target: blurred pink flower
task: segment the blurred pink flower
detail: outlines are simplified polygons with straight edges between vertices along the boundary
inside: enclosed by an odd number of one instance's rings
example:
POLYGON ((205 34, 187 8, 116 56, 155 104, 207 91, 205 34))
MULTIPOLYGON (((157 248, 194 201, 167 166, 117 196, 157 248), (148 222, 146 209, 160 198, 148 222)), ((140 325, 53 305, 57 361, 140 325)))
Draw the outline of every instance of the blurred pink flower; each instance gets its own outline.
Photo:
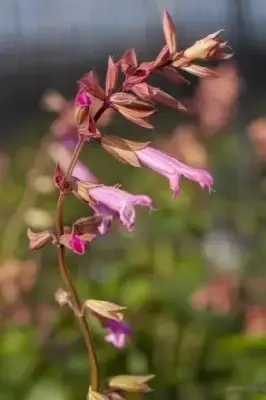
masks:
POLYGON ((247 335, 256 336, 265 336, 266 334, 266 307, 264 306, 249 306, 246 312, 245 329, 245 331, 247 335))
POLYGON ((113 319, 109 319, 105 321, 105 326, 107 329, 107 335, 105 336, 105 340, 110 343, 111 343, 117 348, 121 349, 125 347, 126 343, 126 338, 132 335, 131 327, 121 320, 122 321, 111 320, 113 319))
MULTIPOLYGON (((64 145, 57 143, 52 143, 49 147, 48 152, 50 156, 55 163, 59 163, 62 170, 66 173, 67 170, 71 159, 72 154, 64 145)), ((98 183, 98 180, 95 175, 91 172, 87 166, 80 161, 78 161, 74 169, 72 176, 84 181, 88 181, 96 183, 98 183)))
POLYGON ((198 290, 192 295, 191 300, 192 305, 196 310, 210 309, 215 312, 221 314, 226 314, 230 312, 235 309, 234 294, 238 287, 238 278, 234 276, 229 276, 227 277, 218 277, 213 280, 210 284, 198 290))
POLYGON ((248 135, 260 160, 265 161, 266 159, 266 117, 262 117, 255 120, 249 125, 248 130, 248 135))
POLYGON ((198 139, 198 129, 196 125, 190 123, 186 123, 177 126, 174 130, 170 138, 165 139, 161 140, 157 140, 157 145, 159 149, 164 152, 168 153, 175 158, 179 159, 183 162, 190 165, 195 168, 206 169, 208 164, 208 156, 205 148, 202 143, 198 139))
POLYGON ((20 303, 14 304, 14 306, 10 309, 8 311, 10 317, 12 322, 17 325, 20 326, 24 326, 28 325, 32 321, 32 317, 29 306, 22 302, 20 303))
POLYGON ((35 262, 28 260, 24 261, 16 260, 9 260, 0 266, 0 288, 1 296, 3 300, 6 304, 12 304, 17 302, 21 297, 23 293, 30 292, 34 287, 36 282, 38 270, 38 266, 35 262))
POLYGON ((218 67, 216 70, 218 77, 214 79, 201 79, 197 90, 194 102, 195 110, 203 129, 210 129, 211 131, 215 131, 225 126, 233 114, 241 88, 241 81, 238 70, 233 64, 226 64, 218 67))

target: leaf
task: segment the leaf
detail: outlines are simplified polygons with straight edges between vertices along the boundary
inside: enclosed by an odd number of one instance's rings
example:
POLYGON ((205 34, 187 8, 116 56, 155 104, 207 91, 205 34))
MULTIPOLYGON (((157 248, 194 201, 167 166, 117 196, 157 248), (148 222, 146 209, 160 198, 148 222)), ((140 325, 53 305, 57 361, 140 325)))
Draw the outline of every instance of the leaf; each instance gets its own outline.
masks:
POLYGON ((118 65, 115 63, 114 62, 111 56, 110 55, 108 62, 108 66, 106 78, 105 87, 105 93, 107 97, 109 97, 114 89, 116 85, 118 77, 118 65))
POLYGON ((99 215, 94 215, 87 217, 83 217, 77 220, 72 226, 74 233, 78 235, 93 234, 97 234, 98 232, 98 228, 102 221, 102 217, 99 215))
POLYGON ((168 66, 166 66, 162 68, 158 71, 162 74, 170 81, 177 84, 189 84, 190 82, 185 78, 176 70, 172 67, 168 66))
POLYGON ((213 33, 208 35, 207 38, 212 39, 217 39, 221 33, 225 31, 225 29, 221 29, 213 33))
POLYGON ((110 100, 114 108, 117 109, 121 107, 127 108, 129 110, 135 115, 138 117, 147 117, 155 113, 156 111, 152 103, 138 99, 137 97, 131 94, 123 93, 118 93, 112 96, 111 96, 110 100))
POLYGON ((204 67, 194 64, 193 64, 180 68, 183 69, 185 71, 190 73, 199 77, 206 78, 217 78, 218 76, 218 75, 214 70, 204 67))
POLYGON ((100 85, 98 81, 98 79, 94 71, 90 71, 90 72, 82 77, 79 82, 80 87, 86 91, 93 96, 103 101, 106 100, 106 96, 104 91, 100 85))
POLYGON ((150 86, 147 83, 143 82, 133 86, 130 90, 136 94, 140 99, 148 101, 151 101, 153 97, 156 93, 158 89, 150 86))
POLYGON ((126 105, 133 105, 134 103, 137 99, 134 95, 122 92, 117 92, 111 96, 110 101, 112 104, 128 106, 126 105))
POLYGON ((101 186, 100 184, 96 184, 91 182, 83 181, 81 181, 75 178, 72 178, 70 182, 72 191, 73 191, 74 195, 82 201, 88 204, 96 205, 96 202, 94 198, 89 194, 89 190, 95 187, 97 187, 101 186))
POLYGON ((135 152, 136 151, 147 147, 150 142, 142 143, 130 141, 116 136, 103 135, 101 142, 102 147, 118 160, 122 163, 129 164, 136 167, 141 167, 141 165, 135 152))
POLYGON ((147 384, 147 382, 153 378, 154 378, 154 375, 145 375, 141 376, 131 375, 122 375, 111 378, 108 383, 109 387, 113 389, 120 390, 128 392, 139 392, 146 393, 151 391, 151 390, 147 384))
POLYGON ((45 92, 41 100, 41 106, 45 111, 52 112, 60 113, 62 110, 68 106, 68 102, 58 91, 51 89, 50 89, 46 91, 45 92))
POLYGON ((167 45, 165 45, 157 56, 154 62, 154 68, 159 68, 165 64, 170 58, 170 56, 169 49, 167 45))
POLYGON ((151 143, 149 142, 139 142, 131 141, 127 139, 116 137, 118 136, 110 135, 104 135, 103 138, 107 144, 108 142, 118 146, 122 146, 125 145, 133 151, 137 151, 142 149, 146 147, 151 143))
POLYGON ((172 57, 172 61, 170 65, 171 66, 176 68, 180 68, 185 66, 189 66, 191 64, 191 60, 185 57, 184 56, 184 51, 177 53, 172 57))
POLYGON ((51 231, 47 230, 40 232, 34 232, 29 228, 28 227, 27 234, 27 235, 29 239, 29 246, 31 250, 36 250, 40 249, 55 237, 55 236, 51 231))
POLYGON ((127 90, 134 85, 142 82, 146 80, 154 69, 154 62, 143 62, 135 71, 133 74, 126 79, 123 85, 123 90, 127 90))
POLYGON ((138 63, 137 62, 137 58, 136 53, 134 48, 131 48, 127 50, 122 57, 123 63, 127 63, 125 64, 135 67, 137 67, 138 63))
POLYGON ((176 35, 175 26, 169 14, 165 10, 163 17, 163 29, 165 38, 170 54, 174 54, 176 51, 177 46, 176 39, 176 35))
POLYGON ((108 319, 112 319, 117 321, 121 321, 123 318, 123 314, 120 312, 126 309, 126 307, 120 306, 114 303, 104 301, 96 300, 86 300, 83 304, 82 309, 85 310, 83 311, 88 310, 98 317, 102 317, 108 319))
POLYGON ((98 233, 98 231, 96 235, 96 233, 85 233, 81 235, 79 235, 80 239, 85 241, 90 242, 97 237, 98 233))
POLYGON ((132 114, 131 110, 125 107, 119 106, 117 106, 116 109, 119 113, 132 122, 138 125, 148 129, 153 129, 153 125, 149 124, 149 123, 145 117, 139 117, 135 115, 132 115, 132 114))
POLYGON ((136 53, 134 48, 129 48, 124 54, 120 60, 119 63, 121 67, 121 69, 123 73, 132 75, 136 69, 138 64, 137 61, 136 53))
POLYGON ((159 89, 156 94, 156 95, 152 96, 154 101, 167 106, 171 107, 180 111, 186 111, 186 107, 179 101, 172 96, 163 91, 159 89))
POLYGON ((139 99, 135 96, 131 94, 123 93, 115 93, 110 99, 113 108, 120 113, 126 118, 139 125, 148 128, 153 128, 145 119, 147 117, 155 113, 157 111, 152 104, 139 99))

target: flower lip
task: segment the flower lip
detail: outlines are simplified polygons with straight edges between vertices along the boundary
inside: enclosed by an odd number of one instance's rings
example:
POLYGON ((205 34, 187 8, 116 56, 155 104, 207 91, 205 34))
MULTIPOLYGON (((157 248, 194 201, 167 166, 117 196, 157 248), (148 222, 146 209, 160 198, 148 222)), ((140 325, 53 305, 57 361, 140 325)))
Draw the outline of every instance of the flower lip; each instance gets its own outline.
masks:
POLYGON ((122 333, 127 336, 130 336, 132 333, 132 331, 129 325, 122 321, 118 321, 110 319, 109 321, 108 319, 107 325, 108 329, 109 329, 115 333, 122 333))
POLYGON ((106 333, 105 340, 110 343, 111 343, 117 348, 121 349, 125 347, 126 343, 126 338, 127 336, 131 336, 132 332, 132 331, 129 325, 128 325, 122 321, 118 321, 110 319, 106 321, 105 325, 107 329, 107 335, 106 333))
POLYGON ((134 207, 137 206, 141 206, 148 207, 153 210, 152 200, 148 196, 144 195, 137 195, 129 193, 124 191, 119 188, 102 185, 94 188, 90 189, 90 193, 97 203, 93 208, 96 213, 104 216, 105 217, 111 217, 120 221, 125 228, 129 231, 133 231, 134 229, 136 215, 134 207))

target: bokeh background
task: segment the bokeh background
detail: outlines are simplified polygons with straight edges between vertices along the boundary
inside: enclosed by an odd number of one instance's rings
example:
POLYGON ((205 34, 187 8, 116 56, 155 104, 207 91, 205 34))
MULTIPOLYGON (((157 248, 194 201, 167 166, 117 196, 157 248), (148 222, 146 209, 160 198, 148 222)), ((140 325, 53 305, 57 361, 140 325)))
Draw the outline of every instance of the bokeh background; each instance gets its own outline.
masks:
MULTIPOLYGON (((264 385, 266 381, 266 278, 265 269, 266 245, 266 100, 265 96, 266 0, 133 0, 52 0, 0 0, 0 115, 1 119, 0 176, 1 184, 0 205, 0 400, 84 400, 88 386, 88 368, 84 346, 73 315, 66 309, 60 310, 54 299, 55 290, 62 285, 58 270, 55 247, 50 246, 36 253, 28 251, 27 227, 38 230, 52 227, 55 215, 56 193, 53 187, 54 161, 68 162, 69 144, 64 138, 73 131, 72 109, 62 113, 62 104, 73 99, 77 89, 77 80, 90 69, 95 68, 101 76, 105 73, 108 55, 113 54, 117 60, 128 47, 135 47, 140 60, 151 60, 164 45, 160 18, 166 8, 176 22, 179 43, 182 48, 221 28, 227 29, 224 35, 235 51, 235 60, 218 65, 219 79, 211 80, 190 78, 190 87, 175 87, 164 81, 154 81, 188 105, 190 111, 185 115, 162 108, 155 119, 156 128, 152 132, 141 129, 108 112, 100 121, 101 131, 139 140, 153 140, 156 146, 193 166, 211 169, 215 179, 215 192, 210 194, 191 182, 182 182, 182 194, 174 202, 167 181, 149 170, 123 166, 96 146, 88 146, 82 154, 82 160, 101 181, 110 185, 121 183, 126 190, 151 195, 158 210, 150 215, 146 210, 138 212, 136 230, 129 234, 117 224, 110 234, 93 241, 86 255, 81 257, 69 253, 69 262, 82 297, 113 301, 128 307, 127 318, 135 332, 126 350, 118 351, 104 341, 104 331, 93 322, 93 331, 103 378, 124 373, 141 374, 154 373, 152 399, 265 399, 266 394, 227 389, 234 386, 264 385)), ((67 205, 66 222, 70 223, 90 211, 72 198, 67 205)), ((98 108, 96 99, 92 106, 98 108)))

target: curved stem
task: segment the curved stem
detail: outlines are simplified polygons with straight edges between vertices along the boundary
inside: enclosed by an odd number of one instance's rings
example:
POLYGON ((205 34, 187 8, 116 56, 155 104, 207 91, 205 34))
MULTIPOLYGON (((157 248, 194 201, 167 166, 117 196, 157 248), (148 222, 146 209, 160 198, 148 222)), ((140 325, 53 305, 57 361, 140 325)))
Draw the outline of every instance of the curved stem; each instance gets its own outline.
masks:
POLYGON ((102 115, 109 107, 109 106, 108 102, 105 102, 97 111, 94 116, 94 119, 95 123, 97 122, 102 115))
MULTIPOLYGON (((91 385, 92 389, 97 392, 99 391, 99 377, 97 359, 89 326, 85 317, 82 312, 82 304, 74 284, 66 262, 65 249, 63 245, 60 245, 58 249, 58 257, 60 272, 63 279, 70 293, 76 314, 84 339, 86 346, 90 365, 91 385)), ((57 205, 57 238, 59 244, 60 242, 60 237, 63 233, 64 229, 63 216, 65 194, 60 193, 57 205)), ((66 179, 70 178, 77 162, 84 143, 84 138, 80 137, 79 141, 74 151, 66 175, 66 179)))
MULTIPOLYGON (((99 389, 98 367, 96 355, 90 330, 87 322, 85 317, 82 312, 82 305, 68 268, 66 263, 65 250, 64 246, 60 245, 58 249, 58 258, 60 270, 61 275, 70 293, 73 303, 76 314, 84 339, 87 349, 90 366, 91 376, 91 386, 94 391, 98 391, 99 389)), ((58 200, 57 207, 57 227, 58 231, 57 233, 59 237, 63 232, 63 218, 64 194, 60 193, 58 200)))

